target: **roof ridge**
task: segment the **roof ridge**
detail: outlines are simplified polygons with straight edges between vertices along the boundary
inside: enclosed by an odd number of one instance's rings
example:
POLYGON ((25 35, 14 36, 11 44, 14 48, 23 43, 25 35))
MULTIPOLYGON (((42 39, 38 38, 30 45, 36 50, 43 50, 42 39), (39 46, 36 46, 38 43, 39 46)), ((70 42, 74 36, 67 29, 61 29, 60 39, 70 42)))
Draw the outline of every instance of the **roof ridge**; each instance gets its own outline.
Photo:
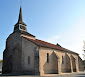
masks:
POLYGON ((63 47, 61 47, 57 45, 55 45, 45 41, 37 39, 34 40, 29 38, 23 37, 25 38, 37 45, 44 47, 51 48, 63 51, 71 53, 74 53, 78 55, 79 54, 75 52, 70 50, 63 47))
POLYGON ((49 42, 38 39, 35 39, 46 43, 53 45, 57 46, 57 45, 50 43, 49 42))

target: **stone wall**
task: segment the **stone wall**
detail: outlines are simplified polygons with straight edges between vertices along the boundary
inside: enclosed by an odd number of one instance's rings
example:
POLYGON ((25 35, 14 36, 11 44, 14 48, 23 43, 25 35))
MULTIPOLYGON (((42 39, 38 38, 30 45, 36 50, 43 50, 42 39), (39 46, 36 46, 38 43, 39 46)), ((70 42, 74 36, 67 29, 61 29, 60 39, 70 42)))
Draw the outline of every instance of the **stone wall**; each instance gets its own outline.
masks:
POLYGON ((70 72, 71 74, 71 60, 69 56, 68 55, 67 53, 66 55, 66 72, 70 72))
POLYGON ((79 55, 78 59, 79 63, 79 71, 84 71, 84 68, 82 59, 81 59, 79 55))
POLYGON ((10 74, 14 73, 12 74, 17 73, 21 72, 20 71, 20 67, 21 68, 19 64, 20 64, 20 60, 21 56, 20 58, 21 53, 20 55, 21 51, 20 53, 21 49, 20 51, 21 47, 20 48, 21 44, 21 40, 20 33, 14 32, 16 33, 9 34, 11 35, 7 38, 6 43, 6 47, 3 53, 3 67, 2 72, 3 74, 8 73, 12 73, 10 74), (19 53, 19 54, 18 55, 18 53, 19 53))
POLYGON ((76 54, 74 54, 66 52, 53 49, 42 47, 40 47, 39 53, 39 57, 40 71, 40 75, 49 74, 53 73, 58 73, 59 74, 64 73, 68 71, 68 72, 72 72, 73 71, 72 67, 73 69, 72 64, 71 62, 73 61, 70 61, 71 55, 74 57, 75 57, 76 61, 76 69, 78 73, 78 55, 76 54), (49 53, 49 63, 47 63, 47 53, 49 53), (62 55, 63 57, 64 63, 62 63, 62 55), (69 59, 65 59, 67 58, 66 55, 66 54, 68 55, 69 59), (55 54, 56 55, 53 54, 54 52, 55 54), (68 65, 68 69, 67 67, 68 65), (56 58, 56 59, 55 60, 55 58, 56 58), (57 63, 57 64, 56 65, 56 63, 57 63), (67 63, 68 63, 68 64, 67 65, 67 63), (58 65, 58 66, 57 67, 57 65, 58 65), (56 71, 57 72, 55 72, 55 71, 56 71))
POLYGON ((25 74, 35 74, 35 63, 36 65, 35 60, 37 61, 37 57, 35 57, 36 48, 37 46, 33 43, 26 39, 22 37, 22 65, 21 63, 22 67, 22 72, 25 74), (28 65, 28 55, 30 58, 30 63, 28 65))
POLYGON ((76 59, 71 55, 72 66, 73 72, 76 72, 76 59))
MULTIPOLYGON (((21 37, 23 36, 19 33, 16 32, 12 34, 7 38, 6 43, 6 48, 3 53, 3 74, 7 73, 16 74, 34 74, 38 75, 41 74, 39 75, 50 74, 58 74, 70 72, 77 72, 82 69, 82 66, 80 66, 81 64, 81 60, 79 59, 78 61, 78 55, 74 53, 67 52, 53 49, 49 48, 42 47, 38 46, 27 39, 23 37, 21 37), (48 60, 49 60, 47 63, 47 52, 49 55, 48 60), (28 58, 29 57, 30 62, 29 64, 28 58), (79 67, 78 65, 79 62, 79 67)), ((35 38, 30 38, 33 39, 35 40, 35 38)), ((25 37, 29 37, 31 36, 27 36, 25 37)))

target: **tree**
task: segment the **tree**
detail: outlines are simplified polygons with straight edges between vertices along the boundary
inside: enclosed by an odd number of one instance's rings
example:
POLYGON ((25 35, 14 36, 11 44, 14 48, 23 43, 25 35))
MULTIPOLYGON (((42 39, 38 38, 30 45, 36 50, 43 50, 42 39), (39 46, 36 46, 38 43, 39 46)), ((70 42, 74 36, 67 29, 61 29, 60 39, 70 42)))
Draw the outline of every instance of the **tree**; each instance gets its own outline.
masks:
POLYGON ((0 63, 4 62, 2 61, 4 60, 0 60, 0 63))
POLYGON ((85 41, 82 42, 84 43, 83 50, 84 51, 83 55, 84 61, 85 59, 85 41))

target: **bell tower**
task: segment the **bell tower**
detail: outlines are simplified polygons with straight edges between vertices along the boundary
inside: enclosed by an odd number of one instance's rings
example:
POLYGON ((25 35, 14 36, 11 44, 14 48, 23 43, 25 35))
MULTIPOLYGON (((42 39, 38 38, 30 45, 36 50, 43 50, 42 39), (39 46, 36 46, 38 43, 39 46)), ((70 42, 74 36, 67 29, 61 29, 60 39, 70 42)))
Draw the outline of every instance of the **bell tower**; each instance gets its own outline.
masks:
POLYGON ((22 13, 22 9, 20 5, 20 9, 18 21, 15 25, 14 28, 14 32, 18 31, 22 31, 27 32, 27 30, 26 26, 27 26, 23 21, 22 13))

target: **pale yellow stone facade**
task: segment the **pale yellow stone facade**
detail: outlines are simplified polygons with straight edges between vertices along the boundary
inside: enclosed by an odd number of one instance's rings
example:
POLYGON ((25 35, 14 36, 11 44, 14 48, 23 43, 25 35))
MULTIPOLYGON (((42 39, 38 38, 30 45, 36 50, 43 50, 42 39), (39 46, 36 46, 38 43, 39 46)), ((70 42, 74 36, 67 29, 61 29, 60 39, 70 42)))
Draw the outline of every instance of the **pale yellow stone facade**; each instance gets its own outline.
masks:
POLYGON ((71 72, 69 73, 73 72, 73 70, 73 66, 74 64, 74 66, 76 69, 76 71, 74 71, 75 72, 78 72, 79 71, 78 64, 78 55, 66 52, 53 49, 41 47, 39 51, 39 54, 40 58, 39 59, 40 63, 39 61, 40 67, 40 75, 42 75, 48 73, 46 74, 55 73, 61 74, 62 73, 66 73, 71 72), (47 63, 46 59, 47 61, 47 53, 49 53, 49 63, 47 63), (62 55, 64 58, 64 64, 62 64, 62 55), (73 61, 72 60, 71 56, 72 57, 75 58, 73 61), (56 59, 53 59, 53 57, 56 57, 56 59), (67 57, 68 55, 69 59, 65 57, 67 57), (74 61, 74 60, 76 60, 75 64, 74 61), (69 70, 71 71, 67 71, 67 69, 69 70), (73 64, 72 66, 72 64, 73 62, 73 64))

